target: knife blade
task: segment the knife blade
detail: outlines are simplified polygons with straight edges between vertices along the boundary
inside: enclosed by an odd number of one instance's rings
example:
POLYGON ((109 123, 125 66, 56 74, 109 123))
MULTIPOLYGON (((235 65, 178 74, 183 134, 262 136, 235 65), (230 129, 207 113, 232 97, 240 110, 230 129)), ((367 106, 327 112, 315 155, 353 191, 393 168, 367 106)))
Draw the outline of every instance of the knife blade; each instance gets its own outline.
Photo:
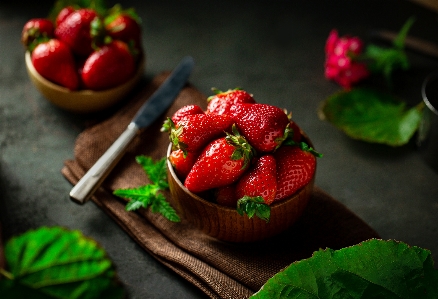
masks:
POLYGON ((85 174, 70 191, 69 195, 71 200, 79 204, 84 204, 94 193, 122 157, 132 140, 145 128, 151 124, 170 106, 186 83, 194 66, 194 61, 192 57, 187 56, 179 63, 169 76, 162 84, 142 106, 138 111, 123 133, 115 141, 108 149, 85 174))

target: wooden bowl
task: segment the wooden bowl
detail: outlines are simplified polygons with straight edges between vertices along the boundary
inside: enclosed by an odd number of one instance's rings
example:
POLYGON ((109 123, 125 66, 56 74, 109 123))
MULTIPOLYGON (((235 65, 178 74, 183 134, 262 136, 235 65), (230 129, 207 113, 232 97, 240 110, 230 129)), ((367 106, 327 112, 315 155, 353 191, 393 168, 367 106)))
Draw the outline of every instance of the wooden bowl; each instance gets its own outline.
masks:
MULTIPOLYGON (((246 216, 238 214, 235 208, 226 207, 206 200, 188 190, 178 178, 168 158, 167 163, 169 187, 171 195, 170 202, 177 212, 179 216, 185 219, 206 234, 220 240, 232 242, 251 242, 261 240, 278 234, 291 226, 301 215, 308 202, 313 190, 315 174, 310 182, 304 187, 298 191, 290 198, 275 203, 271 205, 271 214, 269 223, 255 216, 251 219, 246 216)), ((172 147, 171 143, 168 148, 167 157, 169 157, 172 147)))
POLYGON ((31 60, 31 54, 27 51, 25 55, 26 66, 28 74, 32 82, 40 93, 53 104, 63 109, 74 112, 83 113, 87 113, 99 111, 109 107, 115 104, 119 101, 134 88, 144 73, 145 63, 144 58, 140 63, 137 71, 133 77, 128 81, 116 87, 107 90, 99 91, 84 90, 72 91, 64 87, 58 85, 42 77, 35 69, 31 60))

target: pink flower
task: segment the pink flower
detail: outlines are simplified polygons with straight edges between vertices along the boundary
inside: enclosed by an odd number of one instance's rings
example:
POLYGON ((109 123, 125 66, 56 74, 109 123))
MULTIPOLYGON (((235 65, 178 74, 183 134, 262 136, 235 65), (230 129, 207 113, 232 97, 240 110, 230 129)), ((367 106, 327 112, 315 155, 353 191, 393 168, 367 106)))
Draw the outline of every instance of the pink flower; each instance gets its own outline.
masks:
POLYGON ((350 89, 351 86, 368 77, 370 73, 365 63, 360 62, 354 59, 359 55, 360 55, 363 49, 363 42, 357 37, 353 37, 347 36, 339 37, 337 30, 332 30, 326 42, 325 49, 326 58, 325 65, 325 77, 330 80, 333 80, 346 89, 350 89))

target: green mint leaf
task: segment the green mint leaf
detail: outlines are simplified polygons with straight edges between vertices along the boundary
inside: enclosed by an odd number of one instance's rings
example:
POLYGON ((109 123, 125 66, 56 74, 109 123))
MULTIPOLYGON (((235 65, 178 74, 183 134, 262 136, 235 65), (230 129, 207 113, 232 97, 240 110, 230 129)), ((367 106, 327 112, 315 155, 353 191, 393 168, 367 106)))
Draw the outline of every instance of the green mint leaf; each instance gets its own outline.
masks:
POLYGON ((125 207, 126 211, 134 211, 142 208, 146 209, 150 207, 153 213, 159 213, 168 220, 174 222, 179 222, 181 221, 175 210, 170 205, 167 201, 165 196, 160 192, 169 188, 167 179, 166 158, 163 158, 155 162, 154 162, 152 158, 147 156, 142 155, 136 157, 137 163, 141 165, 143 169, 153 183, 136 188, 118 189, 113 192, 113 194, 119 197, 124 198, 129 200, 125 207))
POLYGON ((270 217, 270 206, 266 205, 264 201, 263 197, 259 196, 255 197, 245 196, 237 201, 237 212, 241 215, 247 214, 248 218, 252 218, 255 214, 259 218, 269 223, 270 217))
POLYGON ((404 45, 407 34, 413 24, 415 19, 411 16, 401 29, 393 43, 393 47, 389 48, 384 48, 370 43, 366 48, 363 55, 361 55, 361 59, 364 59, 368 61, 368 66, 371 72, 376 73, 381 73, 390 85, 390 81, 393 71, 398 69, 405 70, 409 69, 410 65, 409 64, 408 58, 404 50, 404 45))
POLYGON ((142 155, 136 157, 137 164, 140 164, 150 180, 155 184, 157 184, 160 188, 165 189, 169 188, 168 187, 167 174, 167 170, 166 165, 167 161, 165 157, 154 162, 152 158, 147 156, 142 155))
POLYGON ((7 298, 101 298, 124 298, 124 291, 117 281, 114 268, 106 253, 95 241, 85 237, 78 231, 72 231, 58 227, 43 227, 36 230, 29 231, 8 241, 5 246, 4 250, 8 271, 1 268, 0 293, 7 298), (111 296, 106 297, 107 290, 111 296))
POLYGON ((372 239, 353 246, 337 250, 328 249, 315 252, 312 257, 294 263, 268 280, 264 286, 250 298, 254 299, 275 298, 317 298, 321 299, 342 298, 360 299, 375 298, 396 299, 394 298, 413 299, 420 298, 427 299, 438 298, 438 270, 434 269, 433 263, 430 251, 416 247, 410 247, 406 244, 401 242, 372 239))
POLYGON ((126 205, 125 209, 128 211, 134 211, 140 209, 142 207, 146 207, 142 201, 138 200, 130 200, 126 205))
POLYGON ((181 220, 180 218, 175 211, 166 200, 166 198, 161 194, 157 194, 157 199, 152 202, 151 207, 152 212, 162 214, 164 217, 173 222, 180 222, 181 220))
POLYGON ((405 103, 396 99, 388 94, 381 93, 371 89, 360 88, 337 93, 328 98, 323 104, 320 109, 320 114, 322 118, 328 121, 352 138, 374 143, 386 144, 392 146, 400 146, 406 144, 410 139, 418 128, 421 117, 421 105, 411 108, 406 107, 405 103))
POLYGON ((137 201, 142 202, 144 203, 144 207, 146 207, 151 204, 151 203, 156 196, 159 190, 160 191, 160 187, 154 184, 148 184, 150 185, 145 185, 137 188, 119 189, 116 190, 112 193, 115 195, 123 198, 137 201))
POLYGON ((400 69, 405 70, 409 69, 409 62, 406 54, 403 49, 395 48, 383 48, 376 45, 371 44, 367 46, 364 56, 365 57, 370 60, 369 67, 372 73, 381 73, 389 81, 394 70, 400 69))

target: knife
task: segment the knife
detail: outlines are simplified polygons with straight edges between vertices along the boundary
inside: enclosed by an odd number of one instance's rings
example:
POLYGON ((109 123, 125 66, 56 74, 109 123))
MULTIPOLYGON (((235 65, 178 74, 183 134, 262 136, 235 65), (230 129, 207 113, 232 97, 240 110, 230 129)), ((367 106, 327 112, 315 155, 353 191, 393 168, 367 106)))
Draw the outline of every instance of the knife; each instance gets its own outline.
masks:
POLYGON ((77 183, 71 190, 69 195, 72 201, 79 204, 83 204, 91 197, 121 158, 131 142, 142 130, 151 124, 170 106, 186 83, 194 66, 194 61, 192 57, 188 56, 183 58, 166 80, 162 84, 142 106, 138 111, 123 133, 118 138, 77 183))

